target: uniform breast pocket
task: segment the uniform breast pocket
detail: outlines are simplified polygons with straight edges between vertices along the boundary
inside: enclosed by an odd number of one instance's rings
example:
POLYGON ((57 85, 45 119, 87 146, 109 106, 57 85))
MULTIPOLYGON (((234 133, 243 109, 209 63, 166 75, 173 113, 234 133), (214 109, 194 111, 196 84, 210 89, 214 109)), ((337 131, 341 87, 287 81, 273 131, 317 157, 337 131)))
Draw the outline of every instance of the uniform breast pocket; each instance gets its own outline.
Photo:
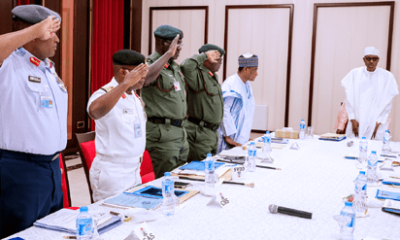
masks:
POLYGON ((173 88, 174 84, 174 78, 172 74, 170 73, 161 72, 160 76, 157 81, 158 87, 164 90, 169 90, 173 88))
POLYGON ((133 123, 135 121, 136 117, 133 110, 129 109, 124 109, 121 118, 123 122, 129 123, 133 123))
POLYGON ((27 81, 27 90, 26 88, 27 93, 27 97, 28 97, 33 109, 38 112, 40 109, 40 95, 42 91, 42 87, 41 83, 38 83, 27 81))
POLYGON ((220 86, 218 82, 214 81, 206 80, 205 83, 205 89, 208 95, 213 98, 212 102, 215 103, 217 103, 219 99, 219 95, 221 91, 220 90, 220 86))

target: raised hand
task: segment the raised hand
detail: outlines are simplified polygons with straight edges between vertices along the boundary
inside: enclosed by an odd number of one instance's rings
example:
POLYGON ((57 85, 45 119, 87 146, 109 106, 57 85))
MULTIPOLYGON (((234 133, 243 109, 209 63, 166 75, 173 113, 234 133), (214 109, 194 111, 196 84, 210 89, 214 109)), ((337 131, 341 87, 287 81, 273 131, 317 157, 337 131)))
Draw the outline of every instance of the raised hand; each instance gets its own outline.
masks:
POLYGON ((219 61, 216 61, 220 58, 220 54, 221 55, 219 51, 215 50, 211 50, 206 52, 207 58, 210 62, 211 63, 216 63, 219 61))
POLYGON ((48 16, 46 19, 35 25, 33 26, 36 28, 35 30, 38 35, 38 38, 44 41, 54 37, 56 31, 57 32, 59 30, 61 25, 59 19, 58 19, 53 16, 48 16))
POLYGON ((170 52, 171 56, 174 56, 176 52, 178 45, 179 37, 180 37, 178 33, 177 35, 171 43, 169 47, 168 52, 170 52))
POLYGON ((148 72, 148 65, 146 64, 140 64, 140 65, 136 67, 136 68, 129 72, 128 70, 125 70, 126 76, 125 74, 124 80, 124 84, 125 82, 128 86, 132 86, 136 84, 141 79, 145 77, 148 72))

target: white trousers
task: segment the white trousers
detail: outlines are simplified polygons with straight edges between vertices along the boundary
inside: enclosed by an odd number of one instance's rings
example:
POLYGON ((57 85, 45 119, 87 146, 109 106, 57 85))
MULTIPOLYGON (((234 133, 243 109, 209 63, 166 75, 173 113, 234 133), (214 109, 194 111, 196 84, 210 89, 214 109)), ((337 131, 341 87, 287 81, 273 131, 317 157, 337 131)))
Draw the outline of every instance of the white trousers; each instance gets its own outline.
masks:
POLYGON ((109 157, 97 154, 92 164, 89 172, 90 178, 90 182, 93 193, 93 200, 96 202, 107 198, 117 194, 121 193, 129 188, 133 187, 141 183, 140 168, 140 157, 132 158, 119 158, 109 157))

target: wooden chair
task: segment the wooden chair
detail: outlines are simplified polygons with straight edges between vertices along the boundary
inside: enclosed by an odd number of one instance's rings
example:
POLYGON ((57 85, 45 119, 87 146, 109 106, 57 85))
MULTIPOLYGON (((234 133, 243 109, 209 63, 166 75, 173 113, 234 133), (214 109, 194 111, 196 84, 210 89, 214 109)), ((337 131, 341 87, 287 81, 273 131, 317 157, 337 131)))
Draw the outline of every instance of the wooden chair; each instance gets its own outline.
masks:
POLYGON ((77 143, 78 143, 79 151, 82 162, 84 169, 88 186, 91 200, 91 203, 94 203, 92 193, 89 176, 89 171, 93 161, 96 155, 95 144, 95 131, 90 132, 78 134, 78 133, 75 134, 77 143))
POLYGON ((64 154, 62 151, 59 156, 60 162, 60 167, 62 170, 62 182, 63 200, 63 208, 68 208, 73 210, 80 209, 77 207, 71 207, 72 201, 71 203, 70 189, 69 184, 68 175, 66 167, 64 154))

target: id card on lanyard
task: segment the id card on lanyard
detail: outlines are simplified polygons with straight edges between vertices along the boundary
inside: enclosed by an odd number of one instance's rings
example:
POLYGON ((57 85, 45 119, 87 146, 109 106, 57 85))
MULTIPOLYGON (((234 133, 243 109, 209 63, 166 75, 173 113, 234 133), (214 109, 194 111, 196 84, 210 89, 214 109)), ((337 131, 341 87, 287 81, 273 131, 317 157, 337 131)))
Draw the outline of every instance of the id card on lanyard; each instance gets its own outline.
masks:
POLYGON ((134 130, 135 138, 139 138, 142 137, 142 126, 141 128, 140 118, 138 123, 137 120, 134 124, 134 130))

